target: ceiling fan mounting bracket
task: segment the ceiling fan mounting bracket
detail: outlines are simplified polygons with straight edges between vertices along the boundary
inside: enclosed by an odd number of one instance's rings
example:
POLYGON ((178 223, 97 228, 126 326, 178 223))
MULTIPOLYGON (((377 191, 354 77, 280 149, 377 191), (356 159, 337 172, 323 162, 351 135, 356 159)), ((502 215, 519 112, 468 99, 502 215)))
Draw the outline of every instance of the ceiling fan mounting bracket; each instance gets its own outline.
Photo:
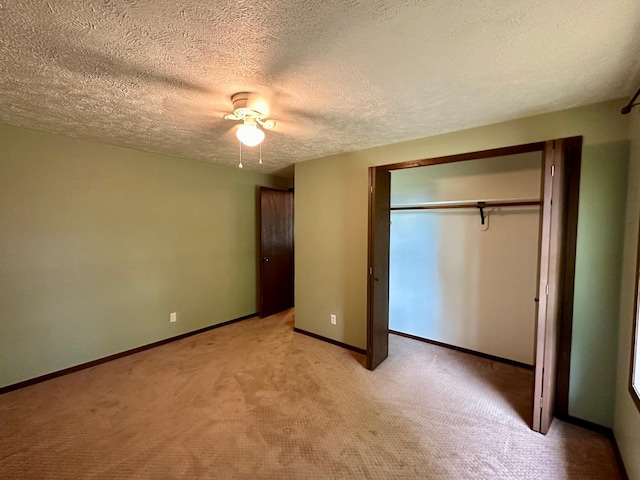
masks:
POLYGON ((265 100, 257 94, 249 92, 240 92, 233 95, 231 98, 234 110, 232 114, 228 114, 224 116, 225 119, 234 120, 243 120, 246 122, 256 122, 266 129, 272 129, 275 125, 275 121, 266 119, 269 112, 268 106, 265 100))

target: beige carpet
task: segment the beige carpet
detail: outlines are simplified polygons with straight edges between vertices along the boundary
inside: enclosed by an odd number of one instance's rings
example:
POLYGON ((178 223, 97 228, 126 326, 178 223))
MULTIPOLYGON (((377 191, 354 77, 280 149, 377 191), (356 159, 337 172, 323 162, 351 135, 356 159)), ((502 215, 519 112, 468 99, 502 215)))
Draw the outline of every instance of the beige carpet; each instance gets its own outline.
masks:
POLYGON ((599 435, 556 420, 546 438, 529 430, 531 372, 393 335, 390 340, 391 357, 372 373, 363 368, 361 355, 293 332, 293 311, 262 320, 250 319, 67 376, 0 396, 0 479, 114 479, 225 478, 316 479, 334 478, 533 479, 619 479, 609 441, 599 435))

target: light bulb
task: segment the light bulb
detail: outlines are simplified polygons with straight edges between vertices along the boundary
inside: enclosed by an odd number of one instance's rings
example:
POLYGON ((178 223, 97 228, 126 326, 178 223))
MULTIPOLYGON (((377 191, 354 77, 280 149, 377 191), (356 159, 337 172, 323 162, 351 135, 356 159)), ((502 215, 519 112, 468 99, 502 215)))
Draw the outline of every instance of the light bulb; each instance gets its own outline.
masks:
POLYGON ((237 138, 245 145, 251 147, 255 146, 259 144, 264 140, 265 136, 264 132, 258 128, 255 124, 244 123, 237 128, 236 133, 237 138))

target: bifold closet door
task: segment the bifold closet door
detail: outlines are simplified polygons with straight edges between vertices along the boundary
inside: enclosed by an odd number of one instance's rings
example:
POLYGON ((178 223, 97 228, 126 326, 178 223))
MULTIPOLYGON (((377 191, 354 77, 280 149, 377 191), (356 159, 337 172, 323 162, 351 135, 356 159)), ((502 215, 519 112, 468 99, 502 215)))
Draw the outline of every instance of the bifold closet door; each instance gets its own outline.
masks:
POLYGON ((368 277, 369 300, 368 307, 367 368, 373 370, 388 357, 388 344, 389 328, 388 324, 389 310, 389 262, 390 240, 390 213, 391 173, 387 169, 370 167, 369 172, 369 230, 368 277))
POLYGON ((563 251, 565 174, 564 140, 546 141, 543 174, 543 202, 541 223, 540 276, 538 294, 539 299, 536 332, 536 343, 532 429, 543 434, 547 433, 553 419, 556 391, 560 318, 563 279, 562 274, 563 251))

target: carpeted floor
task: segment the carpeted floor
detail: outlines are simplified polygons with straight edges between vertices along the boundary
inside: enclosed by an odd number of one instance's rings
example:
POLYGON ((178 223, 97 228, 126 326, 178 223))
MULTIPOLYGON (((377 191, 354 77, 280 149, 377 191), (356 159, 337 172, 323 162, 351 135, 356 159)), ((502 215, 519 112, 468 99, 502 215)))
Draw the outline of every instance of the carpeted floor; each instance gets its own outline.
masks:
POLYGON ((363 368, 363 356, 294 332, 292 311, 264 319, 246 320, 60 378, 0 396, 0 478, 5 479, 215 479, 431 478, 436 479, 619 479, 610 442, 603 436, 556 420, 546 437, 529 430, 531 372, 394 335, 390 335, 390 357, 372 373, 363 368))

